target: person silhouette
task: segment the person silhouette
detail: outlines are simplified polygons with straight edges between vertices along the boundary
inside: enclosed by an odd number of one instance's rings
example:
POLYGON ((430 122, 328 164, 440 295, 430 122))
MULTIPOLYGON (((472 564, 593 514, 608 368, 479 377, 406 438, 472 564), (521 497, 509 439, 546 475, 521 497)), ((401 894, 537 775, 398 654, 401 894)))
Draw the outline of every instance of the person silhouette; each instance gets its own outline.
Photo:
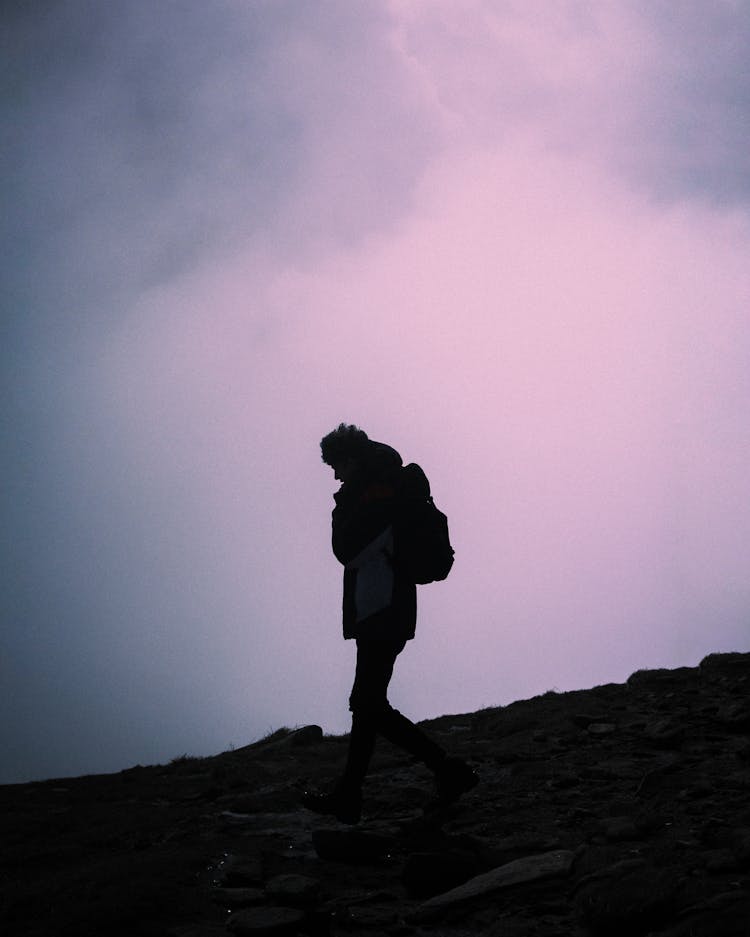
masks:
POLYGON ((331 467, 341 486, 334 496, 335 504, 332 515, 332 545, 334 554, 343 565, 343 636, 356 641, 357 651, 355 675, 349 702, 352 719, 348 753, 343 772, 329 793, 304 792, 302 805, 320 814, 331 815, 344 823, 355 824, 361 819, 363 785, 378 734, 411 754, 434 772, 438 804, 450 804, 478 783, 478 776, 464 760, 451 755, 388 702, 387 692, 396 659, 408 640, 414 638, 417 614, 416 585, 399 565, 398 520, 399 497, 403 496, 403 460, 391 446, 371 440, 359 427, 342 423, 321 440, 322 460, 331 467))

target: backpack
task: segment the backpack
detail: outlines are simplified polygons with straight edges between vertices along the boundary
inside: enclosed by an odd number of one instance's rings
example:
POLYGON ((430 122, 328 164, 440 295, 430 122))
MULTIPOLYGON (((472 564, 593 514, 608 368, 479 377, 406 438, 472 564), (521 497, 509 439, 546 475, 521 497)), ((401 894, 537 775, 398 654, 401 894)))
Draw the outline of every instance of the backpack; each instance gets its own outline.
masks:
POLYGON ((414 463, 402 467, 398 495, 398 504, 395 531, 396 556, 399 567, 410 580, 417 584, 425 584, 446 579, 451 569, 454 561, 454 551, 450 543, 447 516, 436 507, 431 496, 429 483, 422 469, 414 463))

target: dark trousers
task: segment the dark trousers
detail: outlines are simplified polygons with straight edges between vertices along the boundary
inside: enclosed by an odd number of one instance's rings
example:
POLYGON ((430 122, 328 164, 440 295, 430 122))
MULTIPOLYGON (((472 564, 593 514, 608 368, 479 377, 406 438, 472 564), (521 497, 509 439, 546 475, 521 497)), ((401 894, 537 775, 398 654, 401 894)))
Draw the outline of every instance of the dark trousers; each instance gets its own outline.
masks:
POLYGON ((352 714, 352 726, 349 750, 341 785, 348 788, 359 788, 364 781, 378 733, 393 744, 403 749, 435 771, 445 757, 445 752, 413 723, 390 705, 387 698, 387 691, 397 656, 404 649, 405 641, 372 640, 359 638, 357 642, 357 659, 355 677, 349 703, 352 714))

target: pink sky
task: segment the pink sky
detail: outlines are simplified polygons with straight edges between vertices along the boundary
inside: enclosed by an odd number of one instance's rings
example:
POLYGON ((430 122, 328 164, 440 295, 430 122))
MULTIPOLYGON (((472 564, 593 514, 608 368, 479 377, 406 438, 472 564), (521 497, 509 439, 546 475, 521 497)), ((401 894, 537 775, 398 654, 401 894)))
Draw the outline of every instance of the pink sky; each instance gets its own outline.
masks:
MULTIPOLYGON (((695 665, 707 652, 750 648, 750 361, 749 188, 731 188, 747 169, 746 148, 735 145, 732 57, 749 17, 729 2, 712 18, 690 3, 679 16, 640 3, 432 3, 371 4, 361 23, 330 3, 318 24, 290 4, 277 31, 231 14, 246 27, 238 46, 217 51, 191 89, 176 92, 196 142, 179 174, 149 202, 141 173, 116 138, 103 148, 143 211, 117 214, 113 231, 94 195, 65 250, 102 280, 90 297, 119 310, 105 325, 83 327, 57 369, 58 420, 48 445, 57 473, 56 567, 37 561, 50 612, 30 625, 41 646, 17 639, 19 667, 32 668, 42 645, 60 650, 14 691, 37 691, 26 729, 40 740, 59 733, 59 719, 81 726, 79 743, 39 761, 19 756, 14 777, 108 769, 238 746, 277 726, 318 722, 328 731, 345 731, 354 648, 340 637, 340 569, 329 550, 329 515, 336 483, 319 458, 318 439, 340 421, 355 422, 426 469, 438 504, 448 513, 458 559, 447 582, 421 589, 417 638, 399 660, 391 701, 416 719, 499 704, 545 691, 623 680, 638 667, 695 665), (278 117, 296 128, 293 144, 256 137, 275 157, 249 166, 238 127, 250 86, 269 92, 278 117), (146 276, 146 260, 204 220, 206 233, 183 262, 146 276), (133 274, 125 291, 110 283, 112 265, 133 274), (241 48, 253 38, 263 53, 245 60, 241 48)), ((134 3, 130 39, 139 48, 146 8, 134 3)), ((86 96, 69 107, 84 116, 97 109, 86 96)))

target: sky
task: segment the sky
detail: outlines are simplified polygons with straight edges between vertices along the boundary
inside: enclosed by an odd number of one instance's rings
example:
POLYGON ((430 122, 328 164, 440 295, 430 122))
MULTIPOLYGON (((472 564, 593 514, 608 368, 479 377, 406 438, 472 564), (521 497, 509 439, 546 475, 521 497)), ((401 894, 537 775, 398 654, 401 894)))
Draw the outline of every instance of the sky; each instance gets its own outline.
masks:
POLYGON ((437 505, 448 514, 456 561, 448 581, 420 588, 417 636, 399 658, 389 698, 414 720, 499 705, 540 693, 622 681, 638 668, 694 666, 707 654, 750 647, 750 3, 688 0, 320 0, 119 0, 37 0, 3 5, 2 285, 2 624, 0 644, 0 784, 109 771, 238 748, 279 727, 318 723, 328 732, 346 732, 355 647, 340 636, 341 568, 329 550, 334 475, 320 460, 319 439, 342 421, 355 423, 427 471, 437 505))

